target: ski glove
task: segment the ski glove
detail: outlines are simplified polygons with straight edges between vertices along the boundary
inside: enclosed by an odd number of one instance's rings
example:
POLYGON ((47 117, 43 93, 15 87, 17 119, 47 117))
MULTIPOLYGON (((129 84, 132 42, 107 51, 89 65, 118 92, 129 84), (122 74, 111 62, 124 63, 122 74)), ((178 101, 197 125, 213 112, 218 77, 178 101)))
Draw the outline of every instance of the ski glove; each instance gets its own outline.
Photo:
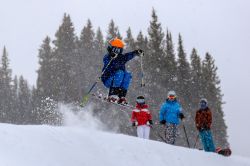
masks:
POLYGON ((144 51, 140 49, 139 49, 132 51, 136 54, 138 55, 136 56, 144 56, 144 51))
POLYGON ((153 125, 153 121, 152 120, 148 120, 147 123, 147 125, 152 126, 153 125))
POLYGON ((161 119, 160 124, 164 124, 162 125, 166 124, 166 120, 162 120, 161 119))
POLYGON ((179 117, 182 121, 185 117, 183 113, 179 113, 179 117))
POLYGON ((110 52, 110 56, 114 59, 117 58, 118 54, 113 52, 111 54, 110 52))
POLYGON ((134 127, 138 125, 138 122, 132 122, 132 126, 134 127))

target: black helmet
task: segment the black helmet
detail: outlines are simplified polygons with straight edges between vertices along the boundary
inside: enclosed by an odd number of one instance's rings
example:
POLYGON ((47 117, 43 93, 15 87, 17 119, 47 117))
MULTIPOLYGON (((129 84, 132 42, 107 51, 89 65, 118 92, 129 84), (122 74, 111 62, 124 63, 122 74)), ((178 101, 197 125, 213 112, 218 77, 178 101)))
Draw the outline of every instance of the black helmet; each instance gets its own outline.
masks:
POLYGON ((139 104, 145 104, 145 100, 144 96, 138 96, 136 99, 136 103, 139 104))

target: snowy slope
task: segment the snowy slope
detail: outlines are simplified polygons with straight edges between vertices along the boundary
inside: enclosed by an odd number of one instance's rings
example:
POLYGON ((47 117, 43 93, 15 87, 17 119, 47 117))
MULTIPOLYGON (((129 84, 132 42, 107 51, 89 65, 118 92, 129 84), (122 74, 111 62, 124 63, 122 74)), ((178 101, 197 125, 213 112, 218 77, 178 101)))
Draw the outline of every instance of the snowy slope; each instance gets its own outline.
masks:
POLYGON ((216 154, 208 153, 196 150, 191 150, 186 148, 171 146, 164 143, 149 140, 145 140, 130 136, 100 131, 93 129, 87 129, 86 127, 74 126, 56 127, 41 125, 34 126, 24 125, 20 125, 0 124, 0 165, 3 166, 118 166, 116 165, 123 166, 168 166, 202 166, 250 166, 250 159, 237 156, 223 157, 216 154))

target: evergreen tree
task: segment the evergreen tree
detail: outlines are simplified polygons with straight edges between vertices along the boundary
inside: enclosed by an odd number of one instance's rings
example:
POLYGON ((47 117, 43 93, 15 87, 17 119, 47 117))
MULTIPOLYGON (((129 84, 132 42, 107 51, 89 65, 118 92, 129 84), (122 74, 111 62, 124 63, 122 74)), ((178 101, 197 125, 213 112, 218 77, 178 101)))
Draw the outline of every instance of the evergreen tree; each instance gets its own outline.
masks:
POLYGON ((166 40, 165 53, 166 57, 164 61, 165 61, 165 65, 164 69, 166 70, 166 74, 164 82, 165 83, 168 90, 174 89, 178 88, 176 87, 177 75, 177 64, 175 56, 174 47, 173 40, 172 42, 172 37, 171 33, 167 31, 166 40))
POLYGON ((0 104, 0 121, 5 122, 10 122, 11 120, 10 118, 13 111, 12 104, 13 100, 11 92, 11 81, 12 83, 11 74, 11 70, 9 67, 9 63, 8 54, 6 49, 4 46, 3 51, 2 57, 1 59, 0 78, 0 99, 1 97, 0 104))
POLYGON ((153 8, 152 15, 152 19, 150 22, 150 26, 148 29, 149 38, 148 41, 149 51, 146 55, 144 59, 145 61, 145 66, 147 66, 147 68, 145 68, 146 77, 146 81, 148 85, 148 89, 151 94, 155 100, 153 101, 156 101, 156 99, 161 99, 165 94, 164 89, 162 89, 162 80, 163 80, 162 76, 164 76, 165 69, 163 68, 164 64, 164 60, 163 45, 163 41, 164 33, 162 32, 162 28, 160 23, 158 22, 158 18, 154 9, 153 8))
POLYGON ((137 36, 137 38, 135 42, 137 50, 138 49, 142 49, 145 53, 147 56, 148 52, 148 43, 147 38, 143 36, 143 35, 141 30, 137 36))
POLYGON ((37 84, 37 92, 40 99, 53 96, 53 88, 56 86, 53 86, 54 80, 53 76, 54 74, 54 69, 53 71, 54 66, 53 61, 53 57, 52 50, 50 44, 50 38, 47 36, 44 40, 42 46, 41 44, 41 48, 39 50, 39 54, 38 56, 39 60, 39 64, 40 66, 37 72, 38 73, 37 84))
POLYGON ((81 65, 76 67, 78 68, 80 67, 80 72, 79 74, 80 78, 79 83, 80 81, 80 91, 83 91, 87 89, 90 85, 96 78, 97 73, 98 63, 96 63, 98 56, 96 53, 95 48, 95 34, 93 30, 92 24, 90 20, 88 20, 86 26, 84 26, 83 30, 82 30, 79 43, 80 43, 80 61, 79 59, 80 64, 81 65))
POLYGON ((76 42, 76 37, 74 33, 74 29, 73 24, 69 15, 64 14, 64 16, 63 21, 58 30, 56 33, 56 38, 53 42, 55 46, 54 53, 55 58, 54 59, 54 64, 55 70, 53 78, 54 78, 54 84, 55 86, 53 87, 54 91, 53 94, 55 95, 54 98, 56 101, 60 101, 71 102, 77 100, 78 100, 78 96, 79 92, 78 88, 76 84, 78 83, 76 79, 77 72, 75 68, 75 66, 79 66, 78 64, 76 45, 75 40, 76 42))
POLYGON ((24 76, 20 76, 19 80, 18 97, 19 98, 18 103, 19 115, 21 116, 18 119, 20 124, 30 124, 30 118, 32 113, 31 102, 31 92, 28 86, 28 85, 27 81, 22 77, 24 76))
POLYGON ((120 34, 117 26, 115 26, 115 24, 113 20, 114 19, 112 19, 108 27, 108 31, 106 39, 107 44, 111 39, 112 39, 116 37, 119 37, 117 38, 122 39, 121 35, 120 34))
POLYGON ((12 105, 12 110, 13 110, 10 117, 11 117, 10 120, 11 118, 11 123, 15 123, 15 124, 20 122, 20 117, 18 105, 19 102, 17 101, 19 100, 18 95, 18 79, 16 75, 13 80, 13 85, 11 90, 12 98, 12 102, 11 107, 12 105))
MULTIPOLYGON (((96 32, 94 43, 95 59, 94 57, 95 61, 94 63, 96 67, 95 70, 94 75, 91 77, 96 80, 100 75, 102 71, 103 61, 103 57, 106 52, 106 50, 104 42, 104 38, 101 30, 99 26, 96 32)), ((98 84, 96 88, 99 93, 104 94, 104 86, 103 86, 100 84, 98 84)))
POLYGON ((187 60, 185 51, 184 51, 182 39, 181 35, 179 33, 178 46, 178 51, 177 70, 177 84, 178 88, 177 91, 179 95, 180 100, 182 101, 186 110, 190 110, 191 109, 190 107, 189 100, 191 96, 191 91, 190 87, 191 83, 190 66, 187 60))
POLYGON ((202 87, 203 97, 207 98, 209 106, 212 110, 213 118, 213 124, 212 129, 216 145, 219 146, 223 147, 227 147, 228 146, 227 137, 227 127, 225 123, 224 116, 222 109, 222 103, 223 105, 221 90, 220 85, 220 81, 217 72, 218 69, 215 64, 215 61, 209 53, 206 53, 205 59, 203 60, 202 67, 202 87))
MULTIPOLYGON (((128 94, 128 98, 131 99, 137 98, 136 97, 137 94, 138 96, 138 89, 140 86, 140 82, 141 78, 140 73, 140 59, 137 57, 134 58, 134 59, 127 64, 127 70, 131 72, 132 71, 132 78, 130 89, 128 94)), ((125 46, 126 46, 124 52, 130 52, 134 50, 135 50, 136 46, 135 40, 132 34, 132 33, 130 26, 126 32, 127 34, 125 40, 124 38, 125 46)))
POLYGON ((131 30, 130 26, 127 31, 127 35, 125 39, 124 40, 124 41, 126 45, 126 50, 130 51, 135 49, 135 43, 131 30))
POLYGON ((103 54, 105 53, 105 47, 103 35, 101 30, 100 27, 98 27, 95 38, 94 45, 94 50, 95 50, 97 55, 99 55, 99 58, 97 59, 101 59, 103 54))
POLYGON ((191 76, 192 80, 191 83, 192 91, 191 89, 192 95, 192 99, 193 105, 197 106, 197 104, 201 98, 202 96, 202 88, 201 90, 202 84, 202 68, 201 59, 199 55, 198 56, 197 51, 194 47, 191 54, 191 76))

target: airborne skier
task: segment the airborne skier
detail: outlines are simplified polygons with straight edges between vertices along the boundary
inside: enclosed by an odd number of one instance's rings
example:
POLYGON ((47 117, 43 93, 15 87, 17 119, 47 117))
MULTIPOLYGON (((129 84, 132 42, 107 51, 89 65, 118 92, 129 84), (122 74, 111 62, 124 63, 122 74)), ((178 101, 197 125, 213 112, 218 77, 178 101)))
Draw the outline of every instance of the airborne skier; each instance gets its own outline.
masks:
POLYGON ((105 87, 109 88, 108 101, 110 102, 114 102, 120 104, 127 104, 126 96, 132 77, 131 73, 126 70, 125 64, 136 56, 143 56, 143 52, 141 49, 135 50, 134 51, 123 54, 124 45, 123 41, 117 38, 113 38, 115 39, 110 40, 107 49, 108 53, 104 56, 103 61, 104 64, 103 69, 103 73, 101 77, 101 79, 105 87))

